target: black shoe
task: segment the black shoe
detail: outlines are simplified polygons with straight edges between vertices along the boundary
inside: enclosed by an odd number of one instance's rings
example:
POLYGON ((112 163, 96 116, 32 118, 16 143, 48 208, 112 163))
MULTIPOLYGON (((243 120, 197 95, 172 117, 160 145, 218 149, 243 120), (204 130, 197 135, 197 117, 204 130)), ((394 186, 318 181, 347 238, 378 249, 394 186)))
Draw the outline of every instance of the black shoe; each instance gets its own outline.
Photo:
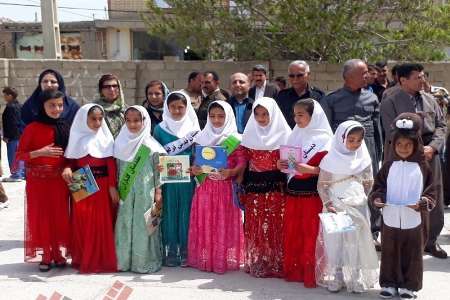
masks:
POLYGON ((39 271, 42 272, 46 272, 50 271, 51 267, 51 265, 46 263, 41 262, 40 264, 39 262, 39 271))
POLYGON ((447 258, 447 254, 446 251, 441 248, 439 244, 436 243, 430 247, 426 247, 425 250, 425 252, 430 254, 431 256, 442 259, 446 259, 447 258))

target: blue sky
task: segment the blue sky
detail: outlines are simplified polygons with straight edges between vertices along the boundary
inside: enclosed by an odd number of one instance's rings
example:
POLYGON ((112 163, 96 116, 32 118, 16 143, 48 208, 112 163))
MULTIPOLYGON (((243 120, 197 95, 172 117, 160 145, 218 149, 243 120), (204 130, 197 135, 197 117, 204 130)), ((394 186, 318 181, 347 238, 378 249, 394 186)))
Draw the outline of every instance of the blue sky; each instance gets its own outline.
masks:
MULTIPOLYGON (((96 9, 100 9, 103 11, 76 10, 64 9, 58 9, 58 18, 60 22, 75 21, 86 21, 96 19, 103 19, 107 18, 104 8, 107 7, 107 0, 57 0, 58 6, 96 9)), ((41 21, 40 11, 40 7, 35 7, 13 6, 0 4, 0 17, 12 19, 14 21, 20 21, 31 22, 35 21, 36 13, 38 21, 41 21)), ((0 3, 14 3, 28 5, 40 5, 40 0, 0 0, 0 3)), ((161 0, 156 2, 162 2, 161 0)))

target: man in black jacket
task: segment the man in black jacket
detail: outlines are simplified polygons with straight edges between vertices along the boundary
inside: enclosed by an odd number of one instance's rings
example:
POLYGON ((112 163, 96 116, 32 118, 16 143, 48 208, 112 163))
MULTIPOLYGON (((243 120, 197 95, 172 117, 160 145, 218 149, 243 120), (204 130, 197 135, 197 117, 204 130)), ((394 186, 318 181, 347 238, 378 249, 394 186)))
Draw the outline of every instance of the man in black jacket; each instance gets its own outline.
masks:
POLYGON ((2 91, 4 99, 6 103, 6 107, 2 115, 3 139, 7 146, 7 153, 9 166, 11 173, 11 177, 2 179, 5 182, 21 181, 24 177, 22 163, 15 160, 15 156, 18 144, 23 127, 21 119, 21 105, 17 99, 17 91, 13 88, 9 87, 5 87, 2 91))
POLYGON ((267 77, 267 73, 266 68, 262 65, 255 65, 252 70, 252 78, 255 84, 249 91, 249 97, 255 100, 264 97, 269 97, 275 99, 278 93, 278 89, 276 85, 268 82, 267 77))
POLYGON ((232 97, 230 97, 229 102, 233 109, 235 115, 238 131, 239 133, 243 133, 248 120, 252 112, 252 108, 254 100, 248 96, 249 88, 249 81, 248 76, 242 73, 236 73, 230 76, 230 82, 231 82, 230 86, 232 93, 232 97))
POLYGON ((297 60, 290 63, 288 67, 288 78, 291 88, 286 89, 279 92, 276 100, 288 124, 289 124, 292 129, 295 125, 293 114, 293 106, 299 99, 311 98, 320 102, 321 98, 325 95, 323 91, 309 84, 310 67, 305 61, 297 60))

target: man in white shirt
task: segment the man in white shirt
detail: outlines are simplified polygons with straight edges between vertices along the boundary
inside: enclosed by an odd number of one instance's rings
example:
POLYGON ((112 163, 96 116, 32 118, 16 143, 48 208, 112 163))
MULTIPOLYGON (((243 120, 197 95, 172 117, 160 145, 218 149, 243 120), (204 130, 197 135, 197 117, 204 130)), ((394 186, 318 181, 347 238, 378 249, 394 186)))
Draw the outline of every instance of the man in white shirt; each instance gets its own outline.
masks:
POLYGON ((255 100, 264 97, 269 97, 275 99, 278 93, 278 89, 277 86, 267 82, 267 73, 266 68, 262 65, 255 65, 252 70, 252 78, 255 85, 249 90, 249 97, 255 100))

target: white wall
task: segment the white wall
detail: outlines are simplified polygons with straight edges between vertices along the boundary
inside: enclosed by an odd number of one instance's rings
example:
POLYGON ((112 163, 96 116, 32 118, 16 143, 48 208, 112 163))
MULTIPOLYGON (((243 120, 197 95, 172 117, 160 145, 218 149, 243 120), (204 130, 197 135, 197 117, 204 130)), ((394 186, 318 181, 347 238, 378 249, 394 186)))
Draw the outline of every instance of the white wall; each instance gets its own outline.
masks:
POLYGON ((107 59, 118 60, 131 60, 131 43, 130 28, 107 28, 107 59))

